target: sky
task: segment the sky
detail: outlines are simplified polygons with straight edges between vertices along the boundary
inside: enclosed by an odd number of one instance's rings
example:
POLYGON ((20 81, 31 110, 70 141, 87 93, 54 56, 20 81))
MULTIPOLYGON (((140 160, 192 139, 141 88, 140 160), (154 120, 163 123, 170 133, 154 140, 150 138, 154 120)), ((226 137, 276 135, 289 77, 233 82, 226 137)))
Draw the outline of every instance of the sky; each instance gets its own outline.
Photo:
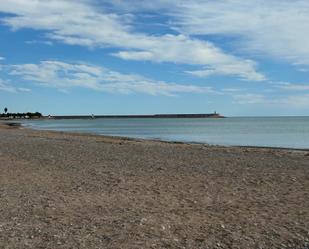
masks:
POLYGON ((175 113, 211 113, 216 111, 226 116, 258 116, 309 115, 309 0, 303 0, 151 0, 1 0, 0 5, 0 112, 6 107, 12 112, 40 111, 45 115, 94 114, 152 114, 175 113))

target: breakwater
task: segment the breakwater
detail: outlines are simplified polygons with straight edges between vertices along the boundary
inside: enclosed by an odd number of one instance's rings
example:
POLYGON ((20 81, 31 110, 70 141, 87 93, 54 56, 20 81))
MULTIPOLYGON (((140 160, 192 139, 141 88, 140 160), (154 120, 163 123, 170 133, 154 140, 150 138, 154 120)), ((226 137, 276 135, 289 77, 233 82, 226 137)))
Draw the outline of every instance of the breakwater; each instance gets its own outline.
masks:
POLYGON ((217 113, 213 113, 211 114, 165 114, 145 115, 74 115, 54 116, 50 116, 50 118, 57 119, 83 119, 102 118, 151 118, 223 118, 225 117, 217 113))

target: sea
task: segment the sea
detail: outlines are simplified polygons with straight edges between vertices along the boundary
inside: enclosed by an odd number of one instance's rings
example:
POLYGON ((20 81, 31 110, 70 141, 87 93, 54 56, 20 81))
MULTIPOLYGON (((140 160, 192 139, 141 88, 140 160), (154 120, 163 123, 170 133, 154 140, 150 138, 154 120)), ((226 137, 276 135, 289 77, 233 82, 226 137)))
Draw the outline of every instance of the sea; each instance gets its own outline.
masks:
POLYGON ((230 117, 228 118, 210 119, 204 118, 107 118, 85 119, 71 119, 55 120, 51 119, 39 120, 32 120, 24 121, 22 125, 35 129, 87 133, 102 135, 115 136, 144 139, 185 142, 192 143, 203 143, 212 145, 239 146, 274 147, 284 148, 309 149, 309 117, 230 117))

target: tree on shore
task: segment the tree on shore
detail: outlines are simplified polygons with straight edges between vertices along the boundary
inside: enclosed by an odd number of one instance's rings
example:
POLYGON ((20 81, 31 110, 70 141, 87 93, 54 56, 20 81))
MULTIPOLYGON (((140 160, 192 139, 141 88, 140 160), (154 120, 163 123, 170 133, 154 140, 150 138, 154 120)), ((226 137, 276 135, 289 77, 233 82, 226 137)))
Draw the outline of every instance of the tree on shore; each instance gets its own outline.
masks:
POLYGON ((20 118, 33 119, 42 118, 43 116, 40 112, 36 112, 32 113, 34 112, 20 113, 9 113, 8 110, 3 110, 6 112, 4 113, 0 113, 0 118, 7 118, 9 117, 13 119, 22 119, 20 118))
POLYGON ((8 111, 8 108, 6 106, 4 109, 5 115, 8 111))

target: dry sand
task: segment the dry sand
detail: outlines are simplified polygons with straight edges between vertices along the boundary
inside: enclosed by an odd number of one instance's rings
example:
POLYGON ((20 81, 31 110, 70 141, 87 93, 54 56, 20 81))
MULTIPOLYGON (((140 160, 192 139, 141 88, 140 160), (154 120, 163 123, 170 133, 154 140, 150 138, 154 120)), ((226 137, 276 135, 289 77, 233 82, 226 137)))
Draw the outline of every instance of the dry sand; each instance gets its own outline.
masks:
POLYGON ((254 148, 223 147, 136 140, 54 132, 33 131, 0 125, 0 248, 148 248, 242 248, 246 249, 263 248, 308 248, 309 242, 309 152, 304 151, 254 148))

